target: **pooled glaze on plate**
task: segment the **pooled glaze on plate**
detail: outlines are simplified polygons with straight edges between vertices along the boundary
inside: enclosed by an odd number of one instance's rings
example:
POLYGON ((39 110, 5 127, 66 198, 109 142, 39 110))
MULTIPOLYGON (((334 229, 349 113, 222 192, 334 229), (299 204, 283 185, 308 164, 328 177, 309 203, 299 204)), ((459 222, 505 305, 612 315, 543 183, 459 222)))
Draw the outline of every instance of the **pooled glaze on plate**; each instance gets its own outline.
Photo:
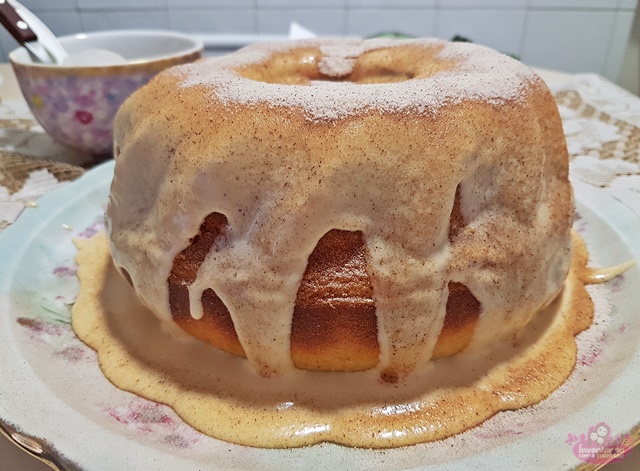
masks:
POLYGON ((171 406, 186 422, 210 436, 245 445, 274 448, 301 446, 326 441, 357 447, 388 448, 442 439, 473 427, 501 410, 521 408, 543 400, 569 376, 576 362, 575 335, 590 326, 593 316, 593 305, 580 278, 589 257, 579 236, 574 235, 574 262, 562 293, 532 320, 519 337, 481 352, 465 353, 433 362, 425 369, 400 383, 393 385, 383 382, 372 372, 321 372, 299 371, 295 374, 275 379, 264 378, 249 369, 246 361, 221 352, 185 336, 174 338, 138 300, 133 290, 118 273, 112 262, 106 236, 102 233, 88 241, 82 241, 77 259, 81 289, 73 311, 73 327, 80 338, 98 352, 103 373, 118 387, 171 406))

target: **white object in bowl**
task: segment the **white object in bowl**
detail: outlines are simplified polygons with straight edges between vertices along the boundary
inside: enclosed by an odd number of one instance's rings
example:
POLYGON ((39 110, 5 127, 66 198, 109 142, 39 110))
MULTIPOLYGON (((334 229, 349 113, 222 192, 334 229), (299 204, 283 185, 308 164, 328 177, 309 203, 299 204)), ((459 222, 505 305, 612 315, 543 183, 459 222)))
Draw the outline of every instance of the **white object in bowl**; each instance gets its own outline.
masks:
POLYGON ((69 67, 72 66, 97 66, 120 65, 128 63, 122 56, 113 52, 103 49, 85 49, 66 56, 60 65, 69 67))

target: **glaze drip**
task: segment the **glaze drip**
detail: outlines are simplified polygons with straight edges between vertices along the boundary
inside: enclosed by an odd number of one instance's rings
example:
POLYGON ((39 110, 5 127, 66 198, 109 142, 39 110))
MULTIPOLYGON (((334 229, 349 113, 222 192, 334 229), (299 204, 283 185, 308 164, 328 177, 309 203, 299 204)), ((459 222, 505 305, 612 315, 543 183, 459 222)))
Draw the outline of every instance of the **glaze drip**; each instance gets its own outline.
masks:
POLYGON ((380 357, 375 371, 386 381, 397 381, 428 365, 445 322, 448 287, 453 283, 463 284, 482 307, 465 351, 474 351, 513 335, 557 295, 568 272, 571 255, 569 232, 573 213, 572 193, 567 177, 567 156, 560 120, 553 98, 541 80, 522 64, 484 48, 432 40, 347 42, 345 52, 337 41, 317 41, 251 47, 226 57, 210 59, 162 73, 130 98, 115 120, 115 144, 120 148, 107 213, 107 223, 114 262, 129 273, 140 299, 165 322, 173 323, 167 283, 175 257, 189 246, 208 214, 219 213, 228 220, 225 242, 207 253, 187 289, 191 316, 203 319, 202 296, 211 290, 227 308, 243 351, 257 372, 268 377, 295 373, 290 335, 296 297, 310 256, 322 237, 332 230, 361 232, 365 246, 375 307, 380 357), (374 68, 386 62, 414 77, 397 83, 359 84, 335 81, 314 88, 307 81, 331 69, 340 76, 374 68), (286 53, 295 83, 285 84, 287 75, 270 84, 251 74, 286 53), (451 228, 452 212, 463 222, 451 228), (298 84, 301 73, 308 83, 298 84))

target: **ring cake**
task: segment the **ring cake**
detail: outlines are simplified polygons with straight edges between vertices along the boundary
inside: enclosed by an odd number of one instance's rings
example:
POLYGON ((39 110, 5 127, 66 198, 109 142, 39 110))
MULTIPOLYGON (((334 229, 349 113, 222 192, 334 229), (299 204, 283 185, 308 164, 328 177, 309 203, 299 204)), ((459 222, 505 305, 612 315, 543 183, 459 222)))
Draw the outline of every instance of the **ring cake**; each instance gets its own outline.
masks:
POLYGON ((322 40, 250 46, 225 57, 207 59, 163 72, 124 103, 115 122, 116 167, 106 219, 114 264, 130 283, 143 303, 161 319, 226 352, 245 357, 262 376, 280 376, 299 369, 339 371, 374 370, 387 382, 396 382, 436 359, 462 352, 476 352, 515 339, 527 323, 561 291, 571 263, 572 192, 568 178, 568 158, 558 109, 545 83, 530 69, 512 59, 481 46, 435 40, 322 40))

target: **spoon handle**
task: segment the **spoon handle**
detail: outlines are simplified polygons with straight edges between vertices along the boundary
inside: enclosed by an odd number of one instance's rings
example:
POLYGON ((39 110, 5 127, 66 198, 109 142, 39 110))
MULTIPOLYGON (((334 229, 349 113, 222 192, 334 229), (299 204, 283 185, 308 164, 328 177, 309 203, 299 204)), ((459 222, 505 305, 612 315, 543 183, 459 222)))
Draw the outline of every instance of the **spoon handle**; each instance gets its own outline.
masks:
POLYGON ((7 0, 0 0, 0 22, 7 30, 21 45, 25 46, 26 43, 37 40, 36 34, 32 31, 28 25, 20 16, 12 5, 7 0))

